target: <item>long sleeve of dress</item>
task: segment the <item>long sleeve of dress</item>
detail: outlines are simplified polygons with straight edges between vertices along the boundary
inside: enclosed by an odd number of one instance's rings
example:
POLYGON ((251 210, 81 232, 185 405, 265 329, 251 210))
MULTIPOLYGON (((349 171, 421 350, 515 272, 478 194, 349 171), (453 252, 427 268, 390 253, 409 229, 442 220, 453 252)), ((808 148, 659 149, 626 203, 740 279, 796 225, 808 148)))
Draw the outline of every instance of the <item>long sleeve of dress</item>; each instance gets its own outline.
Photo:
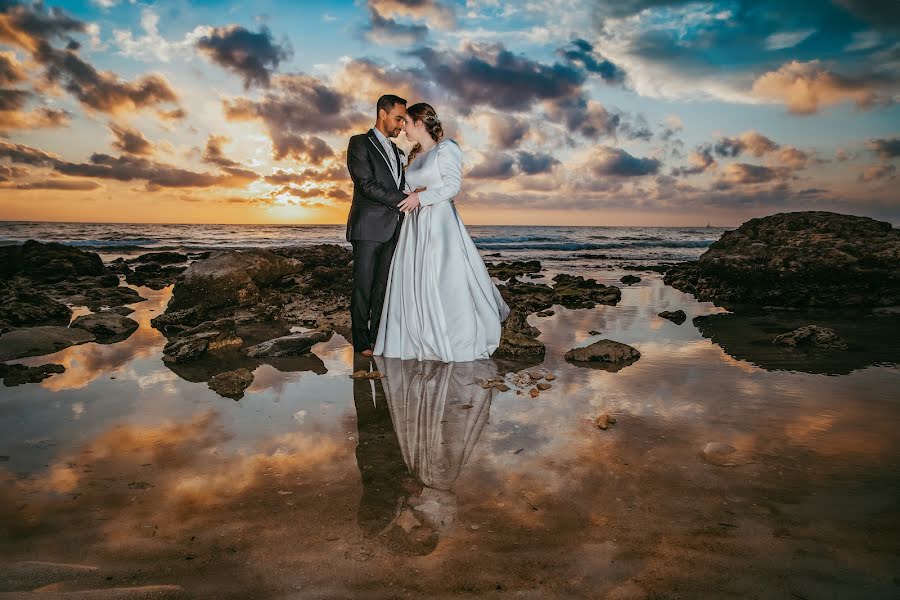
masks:
POLYGON ((432 151, 437 152, 436 158, 442 182, 441 186, 431 186, 424 191, 419 193, 419 200, 422 206, 426 206, 453 199, 460 191, 462 179, 462 150, 453 140, 444 140, 432 151))

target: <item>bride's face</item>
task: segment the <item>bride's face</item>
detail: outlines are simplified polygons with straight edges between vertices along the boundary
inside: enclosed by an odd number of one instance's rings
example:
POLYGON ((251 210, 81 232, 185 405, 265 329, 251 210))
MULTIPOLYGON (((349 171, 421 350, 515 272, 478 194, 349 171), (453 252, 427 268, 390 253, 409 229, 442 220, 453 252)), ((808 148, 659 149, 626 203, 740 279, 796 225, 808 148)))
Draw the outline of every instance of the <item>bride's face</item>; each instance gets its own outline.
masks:
POLYGON ((406 118, 406 127, 407 139, 415 143, 422 143, 431 138, 426 129, 424 122, 420 121, 414 121, 411 116, 407 115, 406 118))

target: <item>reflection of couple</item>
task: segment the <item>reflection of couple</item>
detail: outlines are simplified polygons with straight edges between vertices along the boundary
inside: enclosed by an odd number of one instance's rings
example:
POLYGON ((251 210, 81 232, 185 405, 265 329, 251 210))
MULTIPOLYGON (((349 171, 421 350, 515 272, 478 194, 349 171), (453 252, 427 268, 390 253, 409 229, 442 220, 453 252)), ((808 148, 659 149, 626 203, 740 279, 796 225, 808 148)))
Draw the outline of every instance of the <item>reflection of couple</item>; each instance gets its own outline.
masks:
POLYGON ((353 245, 353 293, 351 303, 353 346, 358 353, 396 358, 450 362, 469 361, 490 357, 500 343, 501 323, 510 313, 482 260, 452 201, 460 189, 462 177, 462 150, 453 140, 444 139, 442 125, 431 105, 419 103, 406 108, 406 100, 386 94, 378 100, 376 126, 366 133, 351 137, 346 158, 355 189, 347 226, 347 239, 353 245), (390 138, 405 130, 408 139, 416 143, 407 161, 390 138))
POLYGON ((357 411, 359 435, 357 458, 363 484, 363 493, 358 514, 360 526, 371 535, 384 535, 389 543, 417 553, 428 552, 436 546, 438 533, 454 523, 456 514, 456 497, 451 488, 468 459, 487 420, 495 388, 484 389, 474 381, 478 378, 488 379, 497 373, 491 360, 449 363, 394 359, 377 356, 373 359, 355 357, 354 370, 376 368, 387 376, 384 380, 354 379, 354 400, 357 411))

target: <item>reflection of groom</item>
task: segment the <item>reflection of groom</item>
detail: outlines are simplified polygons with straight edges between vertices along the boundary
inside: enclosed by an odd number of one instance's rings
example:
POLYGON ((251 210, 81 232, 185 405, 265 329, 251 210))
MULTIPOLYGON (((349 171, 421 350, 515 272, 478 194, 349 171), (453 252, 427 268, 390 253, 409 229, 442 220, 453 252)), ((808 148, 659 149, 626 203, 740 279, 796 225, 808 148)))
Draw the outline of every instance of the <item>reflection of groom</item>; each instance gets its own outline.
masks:
POLYGON ((407 196, 403 191, 405 184, 402 153, 389 138, 397 136, 405 128, 406 100, 394 95, 383 95, 377 102, 376 126, 365 133, 351 137, 347 153, 348 168, 354 185, 353 197, 347 225, 346 238, 353 245, 353 288, 351 300, 352 340, 355 351, 370 357, 377 336, 390 266, 404 214, 398 206, 407 196))

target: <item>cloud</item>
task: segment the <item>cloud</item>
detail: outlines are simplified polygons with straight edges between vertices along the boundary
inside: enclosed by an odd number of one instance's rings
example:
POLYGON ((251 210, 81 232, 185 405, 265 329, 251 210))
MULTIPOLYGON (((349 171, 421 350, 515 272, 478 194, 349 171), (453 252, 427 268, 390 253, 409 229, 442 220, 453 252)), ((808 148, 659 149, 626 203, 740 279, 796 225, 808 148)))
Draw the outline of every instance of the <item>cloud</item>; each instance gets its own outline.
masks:
POLYGON ((862 74, 855 76, 846 76, 830 71, 818 59, 807 62, 792 61, 760 76, 753 82, 752 93, 758 97, 784 103, 792 114, 803 115, 814 114, 824 107, 853 101, 859 109, 869 109, 878 104, 888 104, 893 102, 888 93, 882 93, 882 88, 887 82, 875 77, 862 74))
POLYGON ((377 100, 383 93, 392 93, 404 98, 411 102, 422 100, 432 100, 437 95, 437 91, 431 82, 429 75, 424 69, 409 67, 399 67, 393 64, 379 62, 372 58, 347 59, 340 71, 335 75, 334 82, 335 89, 347 96, 359 100, 368 99, 373 122, 377 100))
POLYGON ((53 179, 24 183, 16 184, 16 189, 28 190, 31 189, 44 189, 74 191, 90 191, 99 188, 101 185, 93 181, 85 180, 53 179))
POLYGON ((533 153, 525 151, 521 151, 517 153, 517 163, 523 174, 530 175, 548 173, 557 165, 562 163, 550 154, 544 153, 533 153))
POLYGON ((770 50, 776 50, 794 47, 802 42, 815 33, 816 29, 802 29, 804 30, 778 32, 770 34, 764 41, 765 47, 770 50))
POLYGON ((886 160, 894 158, 900 157, 900 137, 872 139, 867 140, 865 144, 866 148, 873 152, 878 156, 886 160))
POLYGON ((607 146, 600 146, 594 150, 586 166, 597 176, 632 177, 656 174, 659 170, 661 164, 659 160, 647 157, 641 158, 633 156, 623 149, 607 146))
POLYGON ((123 181, 142 180, 146 182, 146 187, 150 192, 161 188, 200 187, 242 187, 258 179, 258 175, 251 171, 235 168, 224 168, 222 173, 199 173, 171 165, 135 156, 122 156, 116 157, 100 153, 92 154, 88 163, 77 163, 66 161, 56 156, 25 145, 0 141, 0 158, 7 158, 16 163, 49 167, 58 173, 71 176, 80 176, 123 181))
POLYGON ((0 41, 4 41, 33 53, 38 51, 39 47, 51 40, 63 41, 69 43, 73 41, 71 33, 86 33, 86 27, 85 23, 68 15, 61 9, 55 7, 48 9, 41 3, 32 4, 31 6, 5 1, 0 4, 0 41))
POLYGON ((714 158, 712 152, 712 147, 707 145, 697 149, 689 154, 689 160, 690 166, 686 167, 680 167, 672 169, 672 175, 677 176, 682 176, 698 174, 702 173, 711 168, 717 167, 717 163, 714 158))
POLYGON ((29 99, 35 95, 31 91, 11 88, 4 89, 0 87, 0 134, 14 130, 19 130, 68 127, 72 117, 71 113, 63 109, 56 109, 48 107, 40 107, 30 111, 23 110, 29 99))
POLYGON ((493 146, 506 149, 515 147, 527 136, 530 126, 527 120, 516 117, 512 115, 493 113, 489 117, 488 125, 489 139, 493 146))
POLYGON ((270 31, 262 26, 259 32, 252 32, 238 25, 232 25, 225 27, 218 27, 211 30, 208 35, 199 38, 196 42, 196 47, 211 61, 243 77, 245 90, 254 85, 269 87, 272 73, 282 61, 288 60, 292 55, 292 50, 286 42, 282 44, 274 43, 270 31))
POLYGON ((456 16, 454 8, 436 0, 367 0, 370 11, 384 17, 402 16, 424 21, 433 26, 444 30, 456 28, 456 16))
POLYGON ((15 84, 26 80, 27 77, 23 66, 17 59, 15 53, 7 51, 5 52, 0 52, 0 85, 5 85, 15 84))
POLYGON ((205 162, 225 167, 236 167, 240 164, 226 157, 221 146, 231 141, 229 137, 222 135, 211 135, 208 136, 205 148, 201 159, 205 162))
POLYGON ((735 163, 727 165, 723 168, 722 181, 731 184, 749 184, 762 183, 785 178, 790 175, 790 169, 784 168, 775 168, 744 163, 735 163))
POLYGON ((171 41, 163 37, 158 31, 159 17, 150 7, 144 7, 141 12, 140 25, 145 32, 143 36, 137 37, 129 30, 117 29, 113 31, 113 37, 121 55, 131 58, 144 61, 153 61, 170 62, 172 58, 187 51, 194 46, 196 40, 211 31, 211 27, 202 25, 187 33, 182 41, 171 41))
POLYGON ((536 101, 561 99, 577 95, 585 79, 584 70, 558 63, 545 64, 511 52, 499 44, 466 42, 460 51, 440 51, 429 48, 420 48, 408 52, 423 62, 426 72, 439 87, 453 94, 459 102, 457 109, 463 114, 467 114, 473 106, 488 106, 505 111, 522 111, 530 109, 536 101))
POLYGON ((755 157, 760 157, 767 153, 775 150, 779 148, 778 144, 767 137, 755 131, 749 131, 742 134, 738 137, 721 137, 714 144, 713 148, 716 154, 723 157, 735 157, 746 151, 752 153, 755 157))
POLYGON ((375 10, 371 8, 369 25, 364 30, 365 37, 370 41, 381 44, 392 44, 406 46, 422 42, 428 36, 429 30, 427 25, 413 23, 409 24, 400 23, 389 17, 384 17, 375 10))
POLYGON ((259 100, 244 98, 222 101, 226 119, 233 121, 246 121, 259 120, 264 124, 272 141, 274 158, 278 160, 289 157, 318 164, 329 157, 334 156, 334 152, 323 139, 313 134, 344 133, 368 121, 367 117, 353 110, 343 94, 317 78, 301 73, 276 75, 271 89, 259 100))
POLYGON ((896 168, 894 165, 887 163, 866 166, 858 177, 859 181, 869 182, 887 179, 894 179, 896 174, 896 168))
POLYGON ((488 154, 486 158, 467 173, 465 177, 477 179, 507 179, 515 174, 514 168, 516 161, 514 157, 506 153, 500 152, 488 154))
POLYGON ((625 78, 625 72, 595 51, 593 45, 581 38, 573 40, 570 48, 559 48, 557 53, 571 63, 579 64, 587 72, 599 75, 606 83, 622 83, 625 78))
POLYGON ((149 155, 153 153, 153 145, 145 138, 141 132, 128 126, 114 123, 109 123, 109 128, 115 137, 112 147, 129 154, 140 155, 149 155))

